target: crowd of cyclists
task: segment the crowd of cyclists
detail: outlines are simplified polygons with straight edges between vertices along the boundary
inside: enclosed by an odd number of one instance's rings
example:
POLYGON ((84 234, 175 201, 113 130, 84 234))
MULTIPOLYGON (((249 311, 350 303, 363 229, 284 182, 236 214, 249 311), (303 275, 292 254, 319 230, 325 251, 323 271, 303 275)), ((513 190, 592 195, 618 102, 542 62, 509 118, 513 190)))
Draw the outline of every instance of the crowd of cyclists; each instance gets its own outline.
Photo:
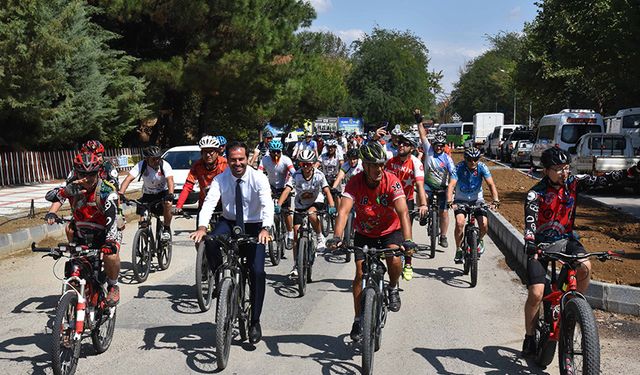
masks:
MULTIPOLYGON (((155 146, 144 148, 142 160, 135 165, 120 185, 114 167, 104 159, 104 146, 95 140, 84 143, 73 160, 73 169, 64 185, 46 194, 52 205, 45 218, 51 224, 57 220, 56 213, 67 199, 71 205, 73 218, 66 231, 69 241, 93 241, 102 247, 108 286, 108 303, 115 306, 119 300, 118 276, 120 269, 119 252, 123 229, 120 206, 126 199, 124 195, 131 182, 143 180, 141 202, 158 202, 158 214, 163 217, 164 229, 163 238, 169 238, 172 215, 181 213, 187 197, 197 183, 200 189, 197 229, 190 236, 196 243, 205 240, 205 235, 229 233, 237 226, 257 238, 256 243, 247 245, 242 249, 250 270, 252 314, 249 336, 251 343, 260 342, 262 335, 260 319, 265 293, 265 245, 270 241, 274 215, 284 215, 286 226, 286 248, 295 252, 298 228, 302 222, 301 213, 311 213, 309 219, 316 234, 317 247, 322 251, 332 251, 343 246, 347 218, 353 211, 354 246, 359 247, 400 248, 406 257, 387 256, 386 261, 389 277, 387 289, 390 311, 398 312, 401 306, 399 279, 409 281, 413 278, 412 255, 416 250, 412 220, 427 217, 429 199, 438 198, 439 246, 448 248, 449 209, 453 209, 455 221, 454 241, 455 245, 454 263, 462 263, 462 240, 465 215, 457 209, 460 204, 471 205, 484 202, 483 181, 488 185, 491 197, 490 208, 498 209, 500 201, 489 167, 481 161, 480 151, 473 147, 464 150, 464 160, 455 164, 448 151, 446 134, 437 131, 429 134, 420 111, 414 112, 419 138, 404 134, 398 126, 388 134, 384 127, 368 134, 343 135, 340 131, 323 138, 306 131, 289 156, 285 154, 283 141, 267 131, 255 148, 237 140, 227 143, 224 137, 207 135, 198 140, 201 158, 192 164, 187 179, 174 207, 174 185, 172 166, 161 158, 161 150, 155 146), (333 237, 327 238, 322 234, 317 210, 336 217, 333 237), (214 211, 222 211, 221 219, 211 229, 210 221, 214 211)), ((561 238, 571 239, 567 251, 574 253, 586 252, 573 232, 577 191, 612 184, 639 173, 639 166, 599 177, 571 175, 569 171, 570 154, 557 148, 551 148, 542 154, 543 179, 528 192, 525 208, 525 250, 529 256, 528 271, 528 297, 524 308, 526 333, 522 354, 529 356, 534 350, 533 325, 543 294, 546 265, 537 260, 537 244, 561 238)), ((352 285, 354 318, 350 335, 355 342, 361 338, 362 252, 355 251, 356 267, 352 285)), ((213 271, 222 263, 221 247, 214 242, 205 242, 208 262, 213 271)), ((485 252, 483 239, 488 229, 487 212, 482 208, 474 212, 480 229, 479 254, 485 252)), ((579 288, 584 291, 588 285, 590 264, 585 261, 581 267, 579 288)), ((288 276, 297 277, 295 265, 288 276)))

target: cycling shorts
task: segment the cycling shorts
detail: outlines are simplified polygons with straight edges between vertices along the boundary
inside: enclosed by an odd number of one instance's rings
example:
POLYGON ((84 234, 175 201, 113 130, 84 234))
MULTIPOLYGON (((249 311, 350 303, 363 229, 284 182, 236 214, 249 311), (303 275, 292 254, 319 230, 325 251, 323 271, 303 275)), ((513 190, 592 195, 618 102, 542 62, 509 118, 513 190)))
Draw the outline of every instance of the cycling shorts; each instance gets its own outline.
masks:
MULTIPOLYGON (((527 286, 538 284, 545 284, 546 271, 548 266, 549 261, 544 261, 537 259, 532 258, 534 257, 529 257, 527 263, 527 273, 528 275, 527 286)), ((567 246, 564 253, 572 255, 585 254, 587 253, 582 244, 578 241, 574 239, 570 239, 567 244, 567 246)))
MULTIPOLYGON (((482 216, 486 217, 488 214, 486 209, 484 208, 476 208, 473 213, 474 217, 478 218, 482 216)), ((478 203, 485 202, 480 200, 476 201, 462 201, 454 200, 454 204, 464 204, 472 206, 478 203)), ((453 211, 456 216, 460 214, 464 215, 465 213, 463 210, 457 209, 453 211)))
POLYGON ((302 209, 295 209, 294 218, 294 226, 298 225, 302 225, 303 221, 304 215, 300 214, 306 212, 312 207, 316 208, 316 210, 320 211, 325 210, 325 204, 320 202, 315 202, 309 207, 302 209))
MULTIPOLYGON (((158 193, 148 194, 147 193, 143 194, 139 201, 145 203, 156 203, 150 206, 151 212, 156 215, 161 216, 163 215, 163 206, 162 204, 166 196, 169 195, 168 190, 165 190, 158 193)), ((145 207, 139 204, 136 208, 136 213, 141 216, 145 212, 145 207)))
MULTIPOLYGON (((271 187, 273 199, 274 198, 278 200, 284 190, 284 188, 276 188, 272 186, 271 187)), ((291 209, 291 202, 292 192, 294 191, 291 191, 281 206, 283 208, 289 210, 291 209)))
MULTIPOLYGON (((379 237, 368 237, 356 232, 354 238, 354 245, 358 247, 364 247, 365 245, 371 248, 387 248, 393 245, 400 246, 404 239, 401 230, 397 230, 386 235, 379 237)), ((355 250, 354 255, 356 261, 360 260, 364 260, 365 256, 361 250, 355 250)))

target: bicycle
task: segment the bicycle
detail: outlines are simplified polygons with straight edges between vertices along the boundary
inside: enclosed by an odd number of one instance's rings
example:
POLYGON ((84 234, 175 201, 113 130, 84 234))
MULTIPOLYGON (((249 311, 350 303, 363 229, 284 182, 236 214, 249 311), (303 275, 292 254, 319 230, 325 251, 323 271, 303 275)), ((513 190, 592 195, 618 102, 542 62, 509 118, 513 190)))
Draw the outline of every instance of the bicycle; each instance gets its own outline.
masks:
MULTIPOLYGON (((298 274, 297 279, 298 288, 300 297, 305 296, 307 283, 312 282, 312 270, 315 259, 317 247, 317 243, 314 239, 315 232, 308 217, 313 214, 320 215, 325 214, 325 211, 305 211, 295 213, 303 216, 303 221, 298 230, 297 248, 297 252, 295 261, 298 274)), ((318 219, 322 222, 322 217, 318 219)))
MULTIPOLYGON (((98 354, 105 352, 109 347, 112 341, 116 320, 116 307, 107 307, 106 302, 107 290, 106 281, 107 277, 103 269, 103 257, 101 249, 92 248, 86 245, 79 245, 72 243, 61 243, 57 247, 45 248, 38 248, 34 241, 31 246, 32 252, 45 252, 44 257, 50 256, 57 261, 62 257, 68 258, 65 265, 62 293, 57 306, 52 331, 52 364, 54 375, 70 375, 75 373, 80 355, 81 341, 84 332, 89 329, 93 346, 98 354)), ((60 219, 59 223, 69 221, 60 219)))
POLYGON ((464 253, 464 262, 463 271, 464 275, 470 274, 472 288, 477 285, 478 263, 479 256, 478 251, 480 231, 479 227, 476 224, 476 219, 474 213, 477 209, 482 209, 486 210, 490 207, 484 203, 477 203, 473 205, 470 205, 462 203, 456 203, 458 211, 462 211, 466 217, 466 223, 464 229, 464 235, 462 245, 464 253))
POLYGON ((440 211, 438 197, 445 190, 434 190, 429 200, 427 221, 426 222, 427 230, 427 234, 430 238, 430 258, 435 258, 436 250, 437 239, 439 235, 440 231, 440 227, 439 212, 440 211))
POLYGON ((234 227, 231 234, 213 236, 209 235, 205 237, 220 243, 226 258, 222 265, 216 271, 216 277, 219 287, 216 314, 216 344, 218 369, 222 370, 227 367, 233 329, 237 318, 239 330, 241 341, 247 340, 251 319, 251 313, 249 269, 245 258, 241 257, 239 247, 244 244, 257 243, 257 237, 244 235, 239 227, 234 227))
MULTIPOLYGON (((214 297, 215 284, 215 280, 213 276, 213 272, 210 267, 206 255, 205 241, 202 241, 197 245, 195 275, 195 284, 198 304, 201 311, 205 312, 209 310, 214 297)), ((213 213, 210 223, 210 227, 213 228, 222 215, 221 211, 213 213)), ((189 214, 182 214, 186 216, 189 214)))
POLYGON ((362 311, 361 314, 362 336, 361 344, 362 358, 362 374, 373 374, 374 353, 380 349, 382 334, 382 330, 386 323, 389 303, 385 285, 384 275, 387 271, 386 266, 382 260, 381 255, 403 256, 403 252, 398 248, 375 248, 351 246, 343 246, 350 252, 357 250, 361 250, 365 256, 362 266, 362 282, 363 288, 361 300, 362 311))
POLYGON ((142 219, 138 224, 138 228, 134 236, 132 248, 132 261, 134 277, 139 283, 146 281, 151 269, 151 263, 154 255, 157 257, 158 265, 161 270, 165 270, 169 267, 172 256, 172 237, 171 232, 169 240, 162 240, 162 234, 164 226, 160 215, 156 214, 156 210, 161 211, 162 200, 148 203, 137 200, 126 200, 127 203, 132 202, 144 208, 142 219), (152 219, 156 217, 155 237, 152 228, 152 219))
POLYGON ((577 291, 577 270, 582 260, 594 257, 601 261, 612 260, 623 261, 615 257, 625 254, 623 251, 615 251, 597 252, 573 255, 563 253, 568 241, 564 239, 553 243, 542 243, 538 245, 539 255, 542 260, 550 260, 552 265, 551 276, 545 284, 545 291, 535 328, 536 354, 534 359, 535 363, 544 368, 552 362, 558 342, 558 358, 561 375, 567 375, 576 373, 591 374, 600 374, 600 348, 597 327, 593 312, 585 297, 577 291), (562 266, 560 275, 556 275, 556 262, 560 262, 562 266), (577 344, 578 348, 573 347, 577 344))
MULTIPOLYGON (((335 231, 335 216, 331 215, 325 215, 321 222, 322 228, 321 230, 324 236, 327 237, 329 233, 335 231)), ((340 194, 340 190, 331 188, 330 192, 332 195, 333 201, 334 203, 338 202, 338 197, 340 194)), ((325 196, 324 201, 325 207, 330 207, 327 199, 325 196)))
MULTIPOLYGON (((268 244, 267 248, 272 265, 276 266, 279 265, 280 261, 284 256, 284 254, 287 238, 285 219, 282 212, 274 215, 274 223, 270 231, 272 239, 268 244)), ((273 197, 274 205, 276 205, 278 201, 278 197, 273 197)))

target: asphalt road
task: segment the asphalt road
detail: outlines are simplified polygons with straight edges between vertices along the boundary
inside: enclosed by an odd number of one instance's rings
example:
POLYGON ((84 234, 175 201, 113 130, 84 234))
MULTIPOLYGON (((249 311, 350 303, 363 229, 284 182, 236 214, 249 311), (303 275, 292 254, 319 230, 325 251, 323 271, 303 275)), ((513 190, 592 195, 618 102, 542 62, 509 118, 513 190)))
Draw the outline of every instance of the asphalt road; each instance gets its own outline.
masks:
MULTIPOLYGON (((402 309, 396 313, 391 313, 383 332, 382 347, 375 357, 375 372, 381 374, 512 374, 547 373, 518 358, 523 334, 521 313, 526 291, 513 272, 506 268, 501 252, 486 238, 486 251, 481 260, 478 287, 470 288, 469 277, 462 275, 461 266, 454 264, 452 248, 438 251, 434 260, 421 255, 414 258, 415 276, 411 282, 402 282, 402 309)), ((173 261, 168 271, 154 271, 143 285, 132 284, 130 265, 131 240, 135 225, 126 228, 122 254, 121 299, 113 342, 107 353, 96 355, 88 337, 84 340, 77 374, 109 373, 162 374, 216 373, 215 316, 213 310, 200 314, 196 300, 194 286, 195 251, 184 230, 193 228, 192 222, 180 218, 172 225, 175 231, 173 261)), ((318 258, 314 268, 315 282, 309 285, 306 297, 298 298, 296 287, 284 276, 292 266, 291 254, 277 267, 267 266, 267 294, 262 319, 263 341, 254 346, 236 341, 232 347, 226 374, 359 374, 361 361, 358 346, 353 344, 348 336, 353 317, 350 289, 354 266, 333 258, 318 258)), ((63 262, 54 263, 50 258, 42 259, 37 255, 27 254, 3 260, 0 265, 0 374, 50 374, 50 327, 60 290, 60 282, 53 275, 52 268, 58 276, 63 271, 63 262)), ((638 339, 609 339, 601 334, 603 353, 603 373, 620 373, 620 365, 634 370, 625 373, 640 373, 637 357, 627 357, 626 363, 621 364, 617 354, 632 347, 639 348, 638 339)), ((420 243, 426 243, 424 229, 414 224, 414 238, 420 243)), ((548 373, 558 373, 555 361, 548 373)))

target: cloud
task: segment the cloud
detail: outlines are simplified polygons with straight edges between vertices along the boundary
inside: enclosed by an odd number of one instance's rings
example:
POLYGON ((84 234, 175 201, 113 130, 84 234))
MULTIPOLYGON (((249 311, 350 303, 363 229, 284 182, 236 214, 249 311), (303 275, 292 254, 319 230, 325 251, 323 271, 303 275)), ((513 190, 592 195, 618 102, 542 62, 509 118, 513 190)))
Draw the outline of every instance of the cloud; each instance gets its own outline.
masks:
POLYGON ((522 15, 522 11, 520 6, 517 6, 509 11, 508 15, 508 19, 512 21, 516 21, 521 19, 522 15))
POLYGON ((331 9, 332 8, 332 4, 331 0, 308 0, 308 1, 313 7, 316 11, 318 13, 322 13, 327 11, 331 9))
POLYGON ((309 31, 320 32, 330 32, 340 37, 345 44, 346 44, 348 48, 353 41, 361 39, 365 36, 366 32, 361 29, 334 30, 333 30, 326 26, 312 26, 308 28, 309 31))
POLYGON ((429 70, 442 71, 444 76, 441 82, 441 84, 445 92, 449 92, 453 89, 453 85, 459 78, 460 69, 464 67, 467 62, 481 55, 488 50, 488 46, 468 46, 444 42, 426 42, 429 49, 429 56, 431 60, 429 64, 429 70))

